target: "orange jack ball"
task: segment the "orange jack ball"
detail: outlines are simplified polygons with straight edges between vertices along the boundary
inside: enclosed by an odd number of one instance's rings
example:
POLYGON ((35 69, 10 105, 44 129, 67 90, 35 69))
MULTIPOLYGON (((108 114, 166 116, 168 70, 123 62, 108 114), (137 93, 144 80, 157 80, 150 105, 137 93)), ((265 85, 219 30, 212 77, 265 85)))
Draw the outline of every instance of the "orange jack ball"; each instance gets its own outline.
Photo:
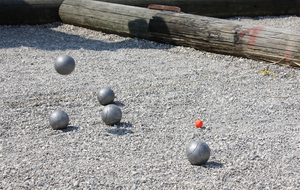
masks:
POLYGON ((203 125, 203 121, 199 119, 195 121, 195 125, 197 128, 201 128, 203 125))

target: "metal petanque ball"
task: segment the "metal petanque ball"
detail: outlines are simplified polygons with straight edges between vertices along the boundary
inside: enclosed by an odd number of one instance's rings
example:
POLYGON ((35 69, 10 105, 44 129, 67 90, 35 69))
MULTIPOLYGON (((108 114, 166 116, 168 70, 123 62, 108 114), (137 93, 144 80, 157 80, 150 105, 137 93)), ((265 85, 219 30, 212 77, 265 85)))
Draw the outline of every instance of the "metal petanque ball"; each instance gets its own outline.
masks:
POLYGON ((57 110, 53 112, 52 112, 49 119, 50 123, 50 126, 55 130, 63 129, 67 128, 69 122, 69 118, 66 112, 65 112, 61 110, 57 110))
POLYGON ((97 98, 101 105, 105 105, 113 103, 115 96, 115 94, 113 90, 107 87, 103 87, 105 88, 102 88, 98 91, 97 96, 97 98))
POLYGON ((67 75, 71 73, 75 68, 75 62, 73 58, 71 56, 67 55, 60 55, 56 60, 54 66, 55 66, 55 70, 60 74, 63 75, 67 75))
POLYGON ((204 142, 200 140, 196 141, 194 141, 189 144, 186 149, 186 155, 189 161, 192 165, 201 165, 205 164, 208 160, 210 156, 210 149, 208 145, 204 142))
POLYGON ((104 123, 108 125, 112 125, 117 124, 119 123, 122 117, 122 113, 120 108, 117 106, 113 104, 110 104, 106 106, 103 109, 102 114, 101 112, 101 117, 104 123))

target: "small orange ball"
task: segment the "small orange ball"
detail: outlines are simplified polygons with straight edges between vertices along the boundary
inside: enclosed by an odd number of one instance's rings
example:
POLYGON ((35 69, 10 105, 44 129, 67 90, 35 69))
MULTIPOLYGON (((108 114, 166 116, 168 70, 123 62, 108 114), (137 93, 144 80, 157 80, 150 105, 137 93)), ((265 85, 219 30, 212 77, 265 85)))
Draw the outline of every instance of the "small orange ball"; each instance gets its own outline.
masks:
POLYGON ((197 128, 201 128, 203 125, 203 121, 199 119, 195 121, 195 125, 197 128))

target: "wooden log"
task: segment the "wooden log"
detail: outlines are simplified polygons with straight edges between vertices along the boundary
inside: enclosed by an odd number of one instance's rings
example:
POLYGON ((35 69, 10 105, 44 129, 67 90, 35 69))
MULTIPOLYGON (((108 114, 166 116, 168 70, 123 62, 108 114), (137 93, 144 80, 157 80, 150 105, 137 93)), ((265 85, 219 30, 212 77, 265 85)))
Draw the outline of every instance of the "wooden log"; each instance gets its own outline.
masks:
POLYGON ((0 0, 0 24, 4 25, 4 24, 8 25, 21 24, 37 24, 52 23, 57 21, 61 21, 58 12, 60 6, 63 0, 0 0))
POLYGON ((182 14, 170 12, 166 13, 163 12, 155 15, 149 22, 149 37, 157 41, 166 42, 174 44, 192 47, 202 50, 219 53, 226 54, 261 60, 294 66, 300 66, 300 32, 296 31, 264 26, 254 26, 246 23, 219 19, 188 14, 182 14))
POLYGON ((296 31, 263 26, 255 26, 245 23, 189 14, 175 12, 156 10, 90 0, 65 0, 62 4, 59 11, 60 16, 63 22, 71 24, 126 36, 137 37, 163 42, 192 47, 202 50, 213 52, 269 61, 294 66, 300 66, 300 32, 296 31))
POLYGON ((143 8, 110 3, 98 1, 88 0, 65 0, 60 7, 59 12, 60 17, 64 23, 66 23, 102 31, 104 32, 118 34, 123 36, 138 37, 142 38, 149 39, 148 32, 149 21, 153 16, 162 11, 156 10, 143 8))
POLYGON ((265 16, 292 15, 300 15, 300 0, 98 0, 101 1, 115 3, 134 6, 144 7, 148 7, 149 4, 156 4, 176 6, 180 7, 183 12, 192 14, 196 14, 204 16, 208 16, 221 18, 225 18, 239 16, 248 16, 252 17, 259 16, 265 16))

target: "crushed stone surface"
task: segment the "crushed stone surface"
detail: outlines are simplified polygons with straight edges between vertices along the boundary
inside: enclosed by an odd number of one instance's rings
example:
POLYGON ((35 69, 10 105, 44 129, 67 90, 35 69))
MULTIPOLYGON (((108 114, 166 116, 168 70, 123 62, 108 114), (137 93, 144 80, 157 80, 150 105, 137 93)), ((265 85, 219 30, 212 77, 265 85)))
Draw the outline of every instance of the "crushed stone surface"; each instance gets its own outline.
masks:
MULTIPOLYGON (((135 38, 128 38, 60 23, 42 25, 0 26, 0 189, 243 189, 300 189, 300 69, 271 63, 196 50, 192 48, 159 43, 135 38), (100 116, 103 108, 97 100, 96 93, 101 87, 110 87, 116 94, 115 104, 121 107, 123 116, 120 124, 109 127, 103 123, 100 116), (195 140, 204 140, 211 149, 210 159, 205 165, 199 166, 190 165, 184 152, 188 144, 195 140), (54 62, 57 56, 64 54, 72 56, 76 62, 76 69, 69 75, 59 75, 54 69, 54 62), (49 116, 56 109, 61 109, 68 113, 70 120, 69 127, 65 130, 52 130, 49 124, 49 116), (193 123, 198 119, 203 120, 204 128, 196 128, 193 123)), ((276 17, 238 18, 230 19, 255 24, 262 24, 294 30, 300 30, 300 17, 292 16, 276 17)))

